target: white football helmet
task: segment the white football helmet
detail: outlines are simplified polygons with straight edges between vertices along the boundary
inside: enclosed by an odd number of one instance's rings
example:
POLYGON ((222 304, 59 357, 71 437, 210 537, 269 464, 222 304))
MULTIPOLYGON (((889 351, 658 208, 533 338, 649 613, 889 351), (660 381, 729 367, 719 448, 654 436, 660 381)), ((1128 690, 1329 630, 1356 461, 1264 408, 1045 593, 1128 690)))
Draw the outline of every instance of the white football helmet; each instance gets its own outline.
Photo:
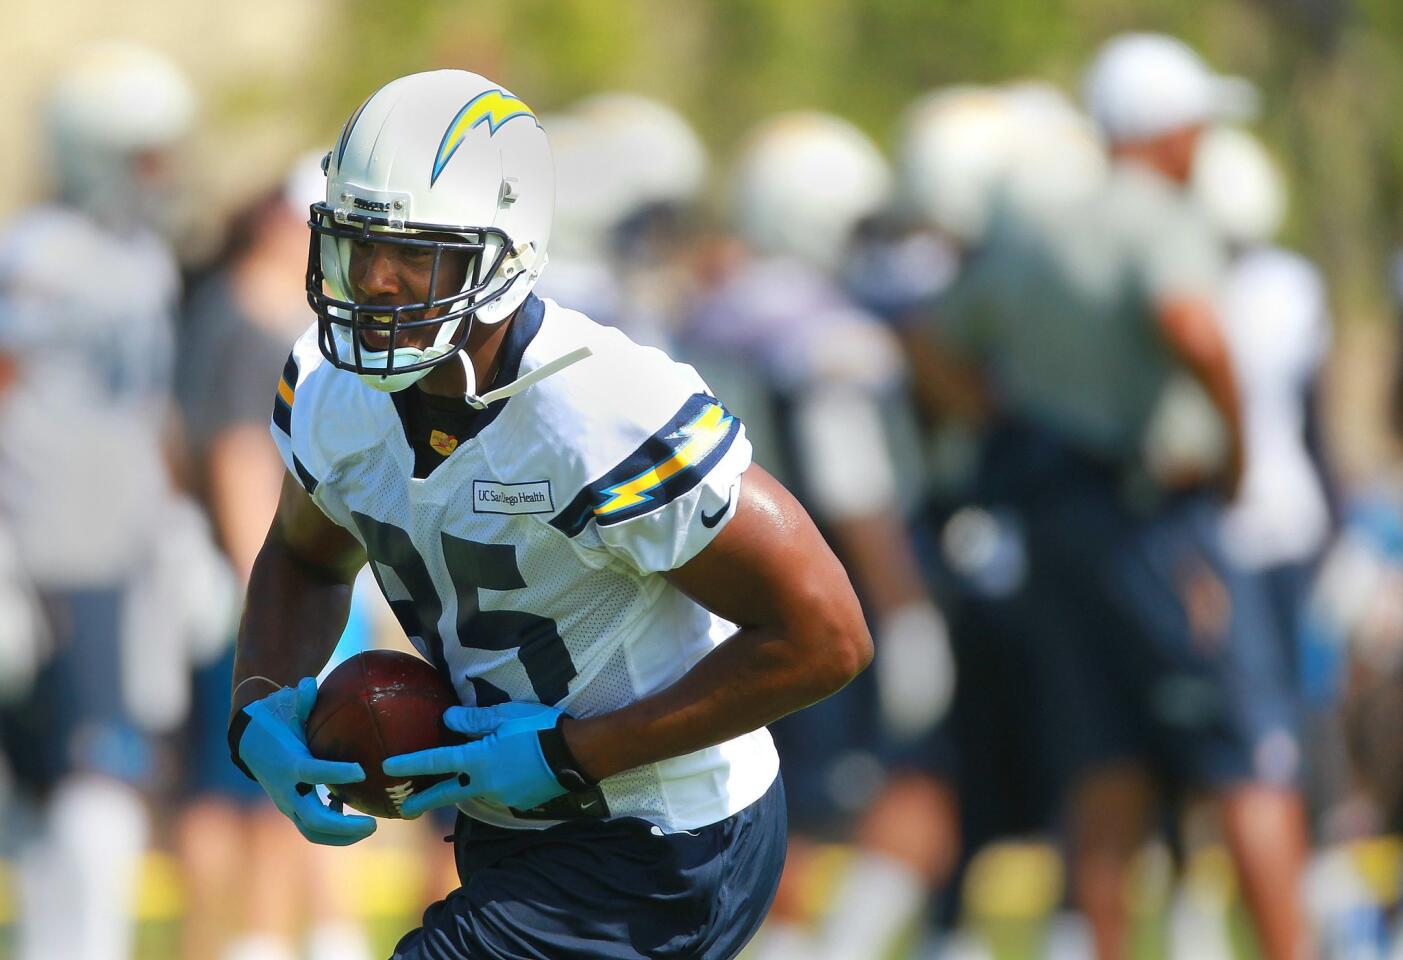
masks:
POLYGON ((1230 241, 1244 245, 1267 243, 1275 237, 1285 217, 1287 197, 1283 179, 1275 163, 1263 145, 1249 133, 1237 127, 1215 127, 1205 132, 1198 144, 1193 167, 1191 187, 1196 201, 1230 241))
MULTIPOLYGON (((493 325, 509 317, 526 298, 544 267, 554 207, 554 174, 546 136, 530 108, 509 91, 479 75, 459 70, 444 70, 404 76, 379 89, 352 114, 326 159, 326 199, 311 210, 312 239, 307 278, 307 299, 319 317, 321 353, 335 366, 355 372, 374 388, 395 392, 416 382, 435 365, 459 355, 474 321, 493 325), (472 255, 463 287, 448 296, 430 300, 388 308, 357 301, 348 279, 352 241, 364 240, 433 249, 435 276, 445 250, 465 251, 472 255), (423 349, 397 344, 399 330, 438 325, 434 343, 423 349), (390 349, 370 350, 360 333, 373 327, 383 332, 389 325, 390 349), (452 234, 453 240, 421 238, 420 234, 452 234), (431 309, 444 311, 431 318, 422 315, 431 309)), ((470 398, 476 389, 473 369, 462 353, 470 398)))
POLYGON ((699 137, 680 114, 661 102, 632 93, 612 92, 593 95, 576 104, 554 124, 548 124, 556 149, 557 213, 568 247, 575 256, 593 256, 610 247, 620 227, 648 212, 663 209, 684 209, 695 203, 705 183, 707 155, 699 137), (568 141, 562 155, 560 131, 568 141))
POLYGON ((111 226, 124 226, 152 212, 142 205, 156 201, 134 171, 134 162, 140 155, 169 148, 186 135, 195 120, 196 92, 178 67, 160 53, 136 45, 109 41, 94 44, 78 52, 71 67, 56 81, 45 102, 44 117, 58 190, 63 199, 111 226))
POLYGON ((958 241, 965 242, 976 240, 983 234, 996 188, 1003 175, 1016 138, 1016 124, 1006 98, 996 89, 961 85, 936 91, 915 102, 904 114, 897 140, 896 156, 901 195, 911 210, 958 241))
POLYGON ((733 221, 741 237, 758 253, 796 257, 824 269, 835 269, 859 222, 882 211, 890 194, 891 176, 877 145, 853 125, 835 116, 816 112, 800 112, 781 115, 766 121, 750 135, 735 168, 732 195, 733 221))
POLYGON ((896 149, 900 193, 907 208, 963 245, 974 246, 982 240, 999 198, 1010 194, 1020 201, 1039 203, 1050 197, 1066 197, 1097 182, 1104 171, 1104 158, 1088 122, 1059 94, 1047 85, 1026 83, 1003 88, 959 86, 938 90, 917 100, 903 115, 896 149))

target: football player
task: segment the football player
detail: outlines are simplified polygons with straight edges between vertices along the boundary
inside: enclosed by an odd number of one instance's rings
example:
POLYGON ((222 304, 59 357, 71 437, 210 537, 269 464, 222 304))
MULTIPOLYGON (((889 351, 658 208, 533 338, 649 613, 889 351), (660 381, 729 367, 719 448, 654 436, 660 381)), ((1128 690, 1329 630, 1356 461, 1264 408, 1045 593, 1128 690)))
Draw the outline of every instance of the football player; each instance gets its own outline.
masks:
POLYGON ((679 346, 744 413, 757 454, 798 495, 853 576, 881 652, 872 674, 817 708, 784 720, 772 727, 789 788, 790 839, 785 876, 756 958, 776 960, 816 955, 806 933, 811 898, 805 895, 823 865, 816 840, 847 840, 854 816, 882 781, 877 754, 881 727, 894 739, 913 739, 936 721, 950 700, 954 683, 942 616, 926 590, 904 512, 921 472, 900 350, 887 328, 845 294, 833 277, 848 263, 855 231, 888 202, 890 173, 875 143, 848 122, 831 114, 803 111, 769 117, 746 137, 730 179, 731 217, 736 238, 716 255, 708 290, 698 298, 679 346))
MULTIPOLYGON (((1320 430, 1319 387, 1331 340, 1327 284, 1317 266, 1304 256, 1274 243, 1289 204, 1284 181, 1268 150, 1246 130, 1221 125, 1205 132, 1197 147, 1191 185, 1195 197, 1230 244, 1230 257, 1218 308, 1242 398, 1246 462, 1241 494, 1223 516, 1222 537, 1227 555, 1243 571, 1259 581, 1266 600, 1261 621, 1235 649, 1240 702, 1285 714, 1283 724, 1300 743, 1305 794, 1313 814, 1340 788, 1339 758, 1349 754, 1330 706, 1329 684, 1319 684, 1320 651, 1307 628, 1306 601, 1333 529, 1331 475, 1320 430), (1285 674, 1275 682, 1287 695, 1276 699, 1261 696, 1273 668, 1285 674)), ((1173 918, 1228 939, 1229 917, 1202 910, 1201 899, 1180 895, 1173 918)), ((1352 936, 1360 926, 1357 915, 1308 898, 1317 915, 1322 942, 1352 936)), ((1332 869, 1329 858, 1314 858, 1308 876, 1332 869)), ((1351 902, 1350 910, 1378 909, 1351 902)))
POLYGON ((46 97, 43 114, 54 192, 52 201, 18 212, 0 228, 0 516, 13 535, 18 566, 39 593, 52 642, 27 701, 0 720, 22 794, 43 802, 32 822, 12 809, 5 816, 18 844, 18 958, 80 957, 115 960, 131 955, 133 894, 150 818, 142 792, 158 758, 149 730, 167 727, 183 710, 184 613, 166 592, 162 549, 178 542, 167 462, 174 302, 180 289, 175 257, 156 226, 172 205, 167 175, 174 149, 190 128, 196 108, 195 91, 175 65, 152 50, 105 42, 77 52, 46 97))
POLYGON ((1273 621, 1268 632, 1282 647, 1285 662, 1295 664, 1301 659, 1295 645, 1301 632, 1301 608, 1314 570, 1331 532, 1329 474, 1319 440, 1318 388, 1331 340, 1327 290, 1319 269, 1305 257, 1273 243, 1286 214, 1287 196, 1283 180, 1267 150, 1250 133, 1234 127, 1218 127, 1204 136, 1194 165, 1194 193, 1231 243, 1233 256, 1219 307, 1243 398, 1248 457, 1242 495, 1223 519, 1228 549, 1240 566, 1262 575, 1271 597, 1273 621))
POLYGON ((846 575, 796 501, 752 461, 744 428, 691 369, 530 291, 545 264, 554 192, 547 137, 528 105, 491 81, 461 70, 405 76, 378 90, 353 113, 327 157, 327 201, 313 207, 307 293, 318 320, 291 351, 274 406, 272 431, 288 469, 276 518, 253 568, 238 650, 230 738, 234 758, 314 843, 349 844, 370 834, 375 821, 326 807, 309 784, 358 781, 362 769, 309 756, 302 726, 316 698, 315 680, 344 621, 351 577, 367 560, 415 647, 451 680, 462 701, 444 721, 474 741, 387 759, 390 776, 451 775, 401 805, 406 817, 454 803, 460 888, 426 910, 422 926, 400 940, 395 958, 735 956, 766 914, 784 858, 785 825, 776 754, 764 724, 837 691, 871 660, 871 642, 846 575))
POLYGON ((1070 887, 1090 921, 1099 956, 1122 956, 1127 948, 1124 886, 1129 864, 1149 830, 1156 785, 1149 766, 1216 802, 1266 957, 1302 956, 1306 940, 1297 894, 1305 838, 1302 811, 1294 788, 1295 742, 1280 717, 1274 670, 1261 672, 1250 703, 1241 696, 1234 652, 1259 621, 1260 591, 1223 555, 1216 532, 1222 500, 1205 485, 1179 489, 1148 475, 1141 446, 1158 400, 1173 371, 1183 371, 1200 385, 1224 424, 1229 449, 1216 482, 1235 495, 1244 465, 1241 410, 1230 356, 1214 309, 1224 264, 1219 236, 1185 193, 1202 125, 1244 107, 1243 83, 1216 76, 1187 46, 1166 36, 1127 35, 1108 42, 1087 72, 1087 104, 1109 147, 1111 167, 1086 195, 1070 192, 995 207, 980 253, 937 304, 938 321, 925 328, 933 349, 948 350, 983 375, 1002 415, 1020 423, 1030 436, 1004 482, 1021 482, 1018 504, 1027 543, 1030 608, 1056 684, 1064 684, 1050 728, 1071 834, 1070 887))
MULTIPOLYGON (((305 256, 307 207, 324 196, 325 177, 320 167, 324 149, 300 156, 282 183, 261 193, 231 220, 228 243, 214 260, 220 266, 195 288, 187 303, 181 348, 180 391, 194 484, 239 584, 245 584, 278 500, 284 466, 267 430, 267 405, 290 340, 306 328, 305 256)), ((229 763, 225 742, 234 659, 234 625, 229 621, 220 643, 196 662, 184 754, 187 774, 181 785, 183 804, 176 831, 184 891, 183 955, 228 960, 294 960, 303 914, 312 917, 306 940, 309 960, 370 960, 370 945, 363 929, 342 912, 331 881, 341 869, 335 851, 306 844, 260 789, 229 763), (250 891, 246 898, 229 898, 230 888, 250 891)), ((370 630, 365 601, 370 578, 364 576, 338 657, 370 630)))
MULTIPOLYGON (((1014 194, 1027 203, 1047 195, 1061 195, 1098 176, 1104 161, 1087 123, 1052 87, 1022 82, 1002 87, 958 85, 926 93, 905 110, 896 137, 898 216, 870 240, 854 273, 860 295, 887 319, 903 342, 931 428, 931 448, 947 451, 927 473, 929 500, 921 520, 940 549, 929 560, 949 621, 959 692, 942 724, 889 758, 889 780, 864 813, 855 832, 857 851, 838 884, 820 936, 825 960, 842 960, 866 950, 883 956, 911 934, 933 895, 948 890, 933 926, 958 913, 960 871, 982 844, 1000 835, 1048 828, 1054 791, 1048 763, 1047 661, 1056 653, 1042 645, 1027 611, 1025 550, 1009 484, 1009 462, 1016 463, 1022 435, 993 416, 985 385, 931 350, 920 331, 940 293, 975 262, 994 210, 1014 194)), ((945 951, 988 949, 974 930, 935 931, 945 951)), ((877 667, 889 666, 885 649, 877 667)))

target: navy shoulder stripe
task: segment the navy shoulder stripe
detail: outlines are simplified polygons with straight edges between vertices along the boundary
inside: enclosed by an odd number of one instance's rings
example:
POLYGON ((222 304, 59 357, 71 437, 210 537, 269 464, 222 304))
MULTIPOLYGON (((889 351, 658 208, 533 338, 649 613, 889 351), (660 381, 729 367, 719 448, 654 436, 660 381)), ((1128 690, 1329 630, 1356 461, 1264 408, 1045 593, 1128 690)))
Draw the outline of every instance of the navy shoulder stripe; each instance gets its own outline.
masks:
POLYGON ((318 481, 307 469, 297 456, 293 453, 293 466, 298 479, 308 494, 310 495, 314 493, 318 485, 318 481))
POLYGON ((298 369, 294 355, 290 354, 284 367, 277 387, 272 414, 273 423, 287 435, 291 437, 291 411, 294 400, 298 377, 298 369))
POLYGON ((714 397, 700 392, 690 397, 673 418, 616 467, 586 487, 549 523, 573 538, 584 530, 591 520, 606 526, 657 510, 693 489, 726 453, 739 431, 741 422, 714 397))

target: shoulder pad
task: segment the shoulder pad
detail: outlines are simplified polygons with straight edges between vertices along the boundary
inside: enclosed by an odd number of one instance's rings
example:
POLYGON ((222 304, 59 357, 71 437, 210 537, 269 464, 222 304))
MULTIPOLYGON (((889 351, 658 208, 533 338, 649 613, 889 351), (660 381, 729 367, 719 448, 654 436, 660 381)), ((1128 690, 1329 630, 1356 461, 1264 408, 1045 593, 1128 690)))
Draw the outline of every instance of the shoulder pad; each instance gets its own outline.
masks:
POLYGON ((295 474, 310 493, 341 458, 378 442, 384 431, 384 424, 373 404, 378 399, 393 413, 390 400, 366 387, 352 374, 337 370, 323 359, 317 344, 317 328, 313 326, 297 340, 283 368, 273 400, 271 432, 288 469, 295 474), (336 410, 336 416, 327 416, 327 410, 336 410))

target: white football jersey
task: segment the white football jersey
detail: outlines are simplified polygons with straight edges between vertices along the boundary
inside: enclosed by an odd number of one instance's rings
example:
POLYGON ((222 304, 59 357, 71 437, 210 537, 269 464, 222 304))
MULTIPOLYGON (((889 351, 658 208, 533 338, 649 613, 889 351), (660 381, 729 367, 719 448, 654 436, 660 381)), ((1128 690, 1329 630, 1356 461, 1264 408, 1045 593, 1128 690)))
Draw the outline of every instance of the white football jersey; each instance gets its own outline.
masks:
MULTIPOLYGON (((517 315, 504 339, 500 379, 504 384, 585 345, 593 355, 488 408, 427 478, 413 478, 414 456, 391 397, 323 361, 314 327, 295 344, 275 400, 272 433, 287 465, 324 512, 364 543, 380 586, 416 648, 450 678, 464 705, 491 705, 509 700, 547 703, 580 718, 610 712, 670 685, 737 629, 688 598, 660 574, 684 564, 704 548, 734 514, 741 476, 752 460, 746 432, 692 369, 558 304, 532 296, 517 315)), ((567 816, 641 817, 668 831, 693 829, 727 818, 762 796, 777 775, 778 760, 767 730, 761 729, 722 744, 617 774, 593 790, 525 812, 474 800, 462 807, 471 817, 504 827, 547 826, 567 816)))
POLYGON ((1307 396, 1328 355, 1330 340, 1327 290, 1318 269, 1309 260, 1281 248, 1262 246, 1241 254, 1229 273, 1219 300, 1220 315, 1237 376, 1247 450, 1246 469, 1241 492, 1225 515, 1225 538, 1231 557, 1251 570, 1307 560, 1321 551, 1330 534, 1331 519, 1326 491, 1306 443, 1307 396))

